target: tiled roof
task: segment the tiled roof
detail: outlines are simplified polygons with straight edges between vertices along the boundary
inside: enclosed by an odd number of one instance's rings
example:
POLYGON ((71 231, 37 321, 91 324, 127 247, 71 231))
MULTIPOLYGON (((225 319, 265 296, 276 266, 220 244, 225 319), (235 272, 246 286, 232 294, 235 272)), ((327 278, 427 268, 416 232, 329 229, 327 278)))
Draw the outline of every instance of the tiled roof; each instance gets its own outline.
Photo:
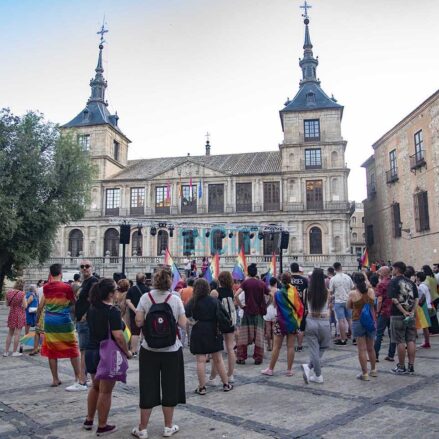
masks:
POLYGON ((178 166, 186 162, 194 163, 227 175, 246 175, 269 174, 275 174, 281 172, 281 158, 279 150, 269 152, 260 152, 236 154, 213 155, 207 156, 190 156, 132 160, 128 161, 128 167, 110 179, 122 180, 139 179, 143 180, 152 178, 178 166))

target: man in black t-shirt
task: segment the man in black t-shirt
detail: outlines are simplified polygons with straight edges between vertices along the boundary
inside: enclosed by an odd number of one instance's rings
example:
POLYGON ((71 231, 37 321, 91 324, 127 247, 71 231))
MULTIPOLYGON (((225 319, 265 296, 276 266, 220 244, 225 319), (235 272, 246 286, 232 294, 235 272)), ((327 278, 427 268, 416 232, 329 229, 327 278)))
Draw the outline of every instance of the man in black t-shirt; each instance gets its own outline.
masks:
MULTIPOLYGON (((305 306, 305 296, 308 286, 308 279, 301 274, 300 266, 296 263, 292 263, 290 267, 291 269, 291 284, 296 287, 302 302, 305 306)), ((303 344, 304 333, 306 320, 302 318, 302 322, 297 335, 298 344, 295 348, 295 352, 302 352, 303 348, 302 344, 303 344)))
POLYGON ((132 286, 128 291, 126 297, 126 303, 129 309, 130 321, 129 323, 132 336, 130 344, 133 357, 137 356, 138 343, 141 329, 136 325, 135 321, 136 309, 143 294, 149 292, 150 290, 145 284, 145 273, 138 273, 136 276, 136 285, 132 286))
POLYGON ((391 342, 397 344, 398 362, 397 366, 391 370, 394 373, 400 375, 409 373, 414 375, 414 366, 416 347, 416 338, 417 334, 416 325, 416 310, 418 302, 418 291, 416 285, 409 279, 404 276, 406 270, 406 266, 404 262, 396 262, 392 265, 393 271, 393 277, 390 282, 387 291, 388 297, 392 299, 391 318, 391 342), (408 356, 408 370, 405 366, 406 347, 408 356))
POLYGON ((93 269, 91 261, 87 260, 82 260, 80 264, 80 269, 82 280, 82 282, 75 306, 76 329, 78 334, 78 342, 81 355, 81 371, 80 382, 83 383, 86 381, 85 354, 85 350, 88 349, 89 339, 89 327, 86 318, 87 312, 90 306, 89 293, 92 287, 99 280, 94 276, 92 275, 93 269))

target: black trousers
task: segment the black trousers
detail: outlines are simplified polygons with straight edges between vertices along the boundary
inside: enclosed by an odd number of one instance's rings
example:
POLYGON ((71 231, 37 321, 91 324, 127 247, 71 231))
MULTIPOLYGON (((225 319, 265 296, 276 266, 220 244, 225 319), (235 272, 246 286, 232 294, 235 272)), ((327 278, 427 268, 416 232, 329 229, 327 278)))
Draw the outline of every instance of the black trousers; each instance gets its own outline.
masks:
POLYGON ((182 348, 174 352, 155 352, 147 350, 142 347, 140 351, 139 362, 139 376, 140 398, 139 408, 144 409, 150 409, 156 406, 175 407, 177 404, 186 403, 184 368, 184 364, 182 348))

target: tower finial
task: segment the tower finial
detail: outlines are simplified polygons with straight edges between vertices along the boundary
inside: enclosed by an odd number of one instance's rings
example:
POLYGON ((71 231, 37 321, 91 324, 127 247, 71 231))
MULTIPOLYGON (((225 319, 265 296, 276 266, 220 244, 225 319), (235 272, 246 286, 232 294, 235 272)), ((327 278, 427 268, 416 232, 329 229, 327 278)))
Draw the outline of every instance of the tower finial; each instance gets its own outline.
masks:
POLYGON ((210 156, 211 145, 210 144, 210 136, 211 136, 209 132, 207 132, 205 136, 206 137, 205 154, 206 156, 210 156))
POLYGON ((103 22, 101 28, 97 33, 99 36, 100 34, 100 46, 104 46, 102 45, 106 42, 104 39, 104 34, 108 32, 108 29, 105 28, 106 23, 105 22, 105 16, 104 14, 103 22))
MULTIPOLYGON (((303 5, 300 6, 300 8, 304 10, 304 13, 302 15, 303 18, 309 22, 308 9, 310 9, 313 7, 305 0, 303 5)), ((304 24, 309 24, 307 23, 306 23, 304 24)))

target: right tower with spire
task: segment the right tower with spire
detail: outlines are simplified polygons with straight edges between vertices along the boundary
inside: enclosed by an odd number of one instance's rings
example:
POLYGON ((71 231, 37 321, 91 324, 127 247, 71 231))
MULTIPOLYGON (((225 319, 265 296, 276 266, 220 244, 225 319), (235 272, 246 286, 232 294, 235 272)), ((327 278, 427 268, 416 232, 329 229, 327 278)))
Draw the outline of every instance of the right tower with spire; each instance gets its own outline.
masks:
POLYGON ((314 254, 346 254, 350 246, 349 211, 347 180, 349 171, 345 163, 345 151, 347 143, 342 137, 341 124, 343 113, 343 106, 338 103, 334 97, 329 97, 322 89, 317 73, 318 60, 314 55, 310 32, 310 18, 307 11, 312 7, 305 1, 303 6, 304 32, 303 57, 298 61, 302 75, 299 85, 299 89, 293 99, 288 99, 280 113, 282 128, 284 135, 283 142, 279 145, 282 159, 282 169, 284 176, 284 209, 303 217, 301 236, 296 237, 303 242, 303 253, 314 254))

